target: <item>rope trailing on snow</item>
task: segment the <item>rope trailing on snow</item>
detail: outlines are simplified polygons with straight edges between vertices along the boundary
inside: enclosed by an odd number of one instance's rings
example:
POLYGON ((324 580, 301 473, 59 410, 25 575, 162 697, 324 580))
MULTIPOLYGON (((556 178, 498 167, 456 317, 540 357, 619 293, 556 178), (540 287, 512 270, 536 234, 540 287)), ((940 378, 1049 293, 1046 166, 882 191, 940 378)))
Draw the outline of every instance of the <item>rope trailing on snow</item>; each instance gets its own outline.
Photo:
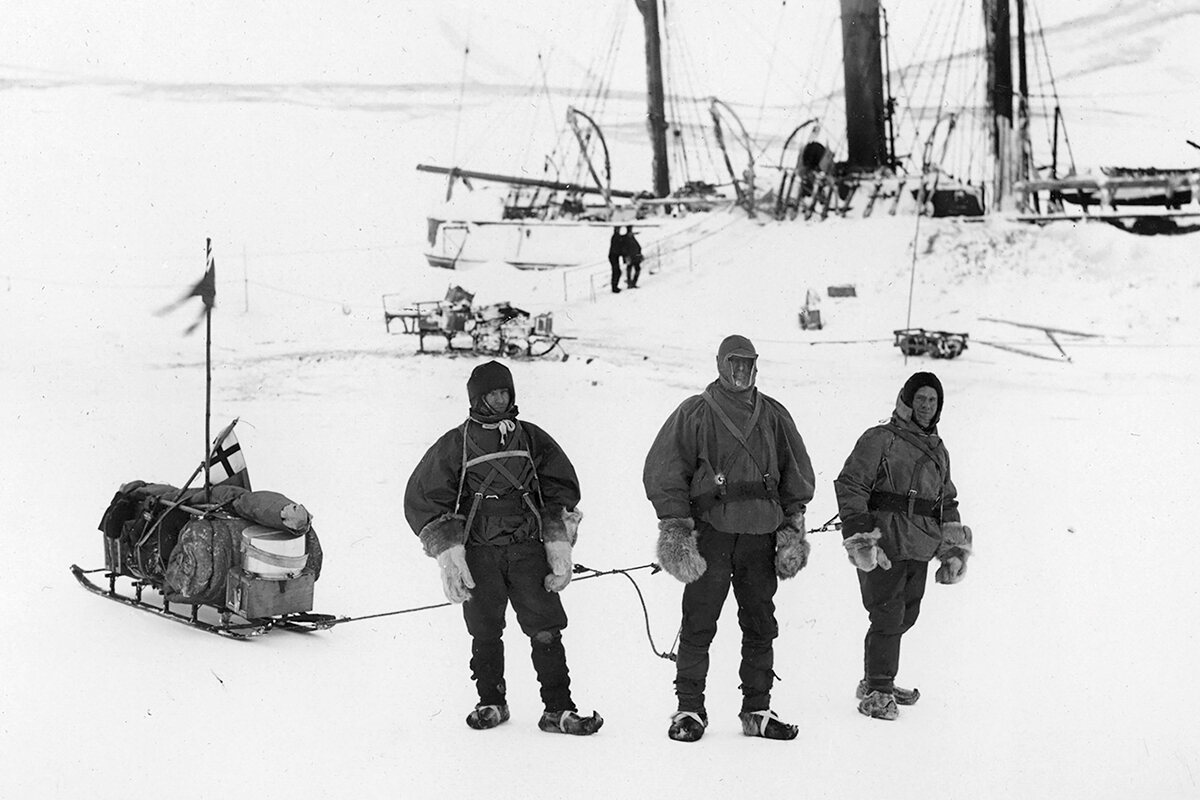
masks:
POLYGON ((593 574, 585 576, 579 580, 613 574, 621 574, 631 583, 636 592, 643 611, 646 632, 652 652, 659 657, 674 662, 676 658, 675 648, 678 642, 681 629, 676 635, 675 640, 670 651, 666 652, 659 651, 653 639, 646 602, 640 587, 628 572, 641 569, 652 568, 652 575, 662 570, 657 563, 652 562, 648 564, 630 568, 599 571, 577 564, 574 568, 576 572, 589 572, 593 574))
MULTIPOLYGON (((653 574, 659 572, 662 568, 656 563, 651 562, 640 566, 605 570, 597 570, 577 563, 573 570, 576 574, 587 573, 573 579, 575 582, 608 575, 620 574, 630 581, 638 596, 643 611, 647 636, 652 650, 657 656, 675 662, 674 644, 670 652, 660 652, 654 641, 650 625, 648 611, 643 593, 635 580, 627 573, 644 569, 651 569, 653 574)), ((448 602, 434 604, 353 617, 339 617, 326 623, 325 629, 340 624, 418 612, 456 605, 448 602)))

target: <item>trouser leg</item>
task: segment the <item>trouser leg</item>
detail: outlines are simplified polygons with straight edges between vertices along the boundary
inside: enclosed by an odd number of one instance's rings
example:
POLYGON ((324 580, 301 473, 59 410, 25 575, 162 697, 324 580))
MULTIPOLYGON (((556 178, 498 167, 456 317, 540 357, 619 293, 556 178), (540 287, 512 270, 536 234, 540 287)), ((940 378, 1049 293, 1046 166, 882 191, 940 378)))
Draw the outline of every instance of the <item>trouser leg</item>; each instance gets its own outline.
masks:
POLYGON ((858 573, 863 603, 869 615, 870 624, 864 640, 864 670, 869 690, 892 692, 899 665, 900 648, 903 634, 913 627, 918 617, 925 587, 928 562, 906 560, 894 562, 890 570, 877 569, 858 573))
POLYGON ((738 617, 742 635, 741 663, 739 673, 743 698, 742 711, 757 711, 769 709, 774 677, 773 664, 773 641, 777 638, 778 630, 773 599, 779 582, 774 567, 775 538, 772 534, 760 535, 743 534, 738 536, 734 551, 732 585, 738 605, 738 617))
POLYGON ((508 599, 503 573, 498 557, 500 548, 488 547, 467 547, 466 552, 467 563, 476 584, 470 599, 463 604, 463 613, 467 629, 472 638, 471 673, 476 685, 480 704, 487 705, 505 704, 506 692, 504 677, 504 650, 502 638, 508 599))
POLYGON ((545 590, 544 579, 549 570, 543 543, 536 541, 510 545, 506 548, 509 565, 509 591, 518 622, 531 642, 531 658, 540 686, 541 698, 547 711, 576 710, 571 697, 569 674, 561 632, 567 626, 567 617, 558 594, 545 590))
POLYGON ((716 633, 719 616, 731 584, 734 536, 706 528, 698 533, 698 549, 707 562, 707 570, 698 580, 683 587, 682 618, 675 684, 680 710, 698 711, 704 709, 706 681, 709 664, 709 647, 716 633))
POLYGON ((609 261, 611 269, 611 289, 614 291, 619 291, 619 284, 621 277, 621 265, 619 256, 609 256, 609 261))

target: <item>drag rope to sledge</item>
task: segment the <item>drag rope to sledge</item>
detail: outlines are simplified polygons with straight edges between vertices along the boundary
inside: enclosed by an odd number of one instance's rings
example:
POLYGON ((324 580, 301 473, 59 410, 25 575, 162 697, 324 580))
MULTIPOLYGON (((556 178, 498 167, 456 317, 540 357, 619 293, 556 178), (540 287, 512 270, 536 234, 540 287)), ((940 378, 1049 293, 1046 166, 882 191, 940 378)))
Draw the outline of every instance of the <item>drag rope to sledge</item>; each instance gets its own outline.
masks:
POLYGON ((654 641, 651 629, 648 611, 644 597, 640 587, 628 572, 636 570, 650 568, 654 574, 662 570, 658 563, 651 563, 635 567, 600 571, 578 564, 573 568, 577 572, 589 572, 593 573, 577 579, 583 580, 604 575, 621 574, 630 582, 638 596, 643 611, 646 632, 652 652, 659 657, 671 661, 676 661, 675 647, 678 643, 679 633, 677 633, 670 652, 659 651, 654 641))
MULTIPOLYGON (((639 585, 628 572, 651 568, 652 574, 662 570, 658 564, 653 562, 639 566, 606 570, 597 570, 577 563, 572 570, 576 573, 590 573, 572 579, 575 582, 608 575, 620 574, 627 578, 633 586, 638 596, 644 615, 646 631, 652 651, 659 657, 672 661, 676 660, 673 646, 671 652, 660 652, 654 641, 651 630, 648 611, 644 597, 639 585)), ((456 605, 450 602, 441 603, 353 617, 340 617, 324 622, 322 627, 327 628, 346 623, 424 611, 456 605)))

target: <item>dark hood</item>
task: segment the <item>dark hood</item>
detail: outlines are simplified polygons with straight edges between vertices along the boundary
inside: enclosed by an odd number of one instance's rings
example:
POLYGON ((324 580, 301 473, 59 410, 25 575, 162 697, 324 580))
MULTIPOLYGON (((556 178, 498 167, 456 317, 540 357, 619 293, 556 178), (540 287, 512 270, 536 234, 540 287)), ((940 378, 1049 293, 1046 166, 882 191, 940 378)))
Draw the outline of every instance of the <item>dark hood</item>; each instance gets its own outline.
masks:
POLYGON ((720 344, 716 358, 718 371, 718 380, 721 386, 731 392, 736 392, 731 382, 731 369, 729 359, 733 356, 738 356, 755 359, 755 366, 751 374, 750 390, 755 387, 757 372, 757 359, 758 355, 753 344, 748 338, 738 335, 729 335, 720 344))
POLYGON ((926 386, 934 388, 938 399, 936 411, 928 427, 923 430, 930 433, 935 432, 944 404, 944 390, 937 376, 929 372, 917 372, 910 377, 899 392, 896 403, 895 415, 904 421, 909 422, 915 427, 919 427, 913 417, 912 403, 916 392, 921 388, 926 386))
POLYGON ((467 388, 470 404, 471 417, 487 422, 492 422, 505 418, 511 418, 517 416, 517 411, 514 382, 510 370, 500 362, 493 360, 478 366, 473 370, 467 383, 467 388), (510 408, 498 414, 486 406, 484 399, 487 393, 499 389, 508 389, 510 397, 510 408))

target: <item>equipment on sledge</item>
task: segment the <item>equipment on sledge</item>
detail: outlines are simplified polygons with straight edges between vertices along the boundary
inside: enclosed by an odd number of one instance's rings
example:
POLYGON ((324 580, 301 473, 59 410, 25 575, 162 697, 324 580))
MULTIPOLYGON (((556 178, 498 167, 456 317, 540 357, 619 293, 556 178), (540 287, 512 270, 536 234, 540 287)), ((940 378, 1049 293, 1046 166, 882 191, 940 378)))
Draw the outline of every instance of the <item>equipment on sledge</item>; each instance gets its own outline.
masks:
POLYGON ((558 349, 564 361, 568 356, 560 345, 561 340, 575 338, 556 334, 553 329, 553 315, 550 311, 536 315, 515 307, 506 301, 483 306, 473 305, 474 295, 456 286, 450 286, 443 300, 403 303, 397 294, 382 295, 385 325, 389 334, 395 332, 419 336, 419 352, 427 352, 424 345, 426 336, 443 336, 446 342, 443 352, 465 351, 484 355, 514 358, 541 358, 558 349), (401 330, 393 331, 390 324, 397 319, 401 322, 401 330), (470 346, 460 346, 455 343, 469 338, 470 346))
POLYGON ((932 358, 955 358, 967 349, 968 333, 954 333, 943 331, 931 331, 921 328, 908 328, 893 331, 895 339, 893 345, 899 347, 905 356, 928 355, 932 358))
POLYGON ((207 464, 200 465, 183 488, 134 480, 119 487, 98 525, 103 535, 105 567, 88 570, 72 564, 71 571, 83 587, 100 596, 207 632, 237 639, 253 638, 277 627, 302 632, 329 628, 337 617, 312 612, 314 585, 322 570, 322 551, 307 510, 280 493, 250 490, 248 473, 232 432, 236 419, 214 441, 207 464), (205 466, 210 473, 224 468, 225 482, 203 488, 188 488, 205 466), (157 605, 142 598, 147 587, 159 593, 157 605), (107 586, 88 577, 103 572, 107 586), (184 606, 188 612, 175 611, 171 606, 184 606))

